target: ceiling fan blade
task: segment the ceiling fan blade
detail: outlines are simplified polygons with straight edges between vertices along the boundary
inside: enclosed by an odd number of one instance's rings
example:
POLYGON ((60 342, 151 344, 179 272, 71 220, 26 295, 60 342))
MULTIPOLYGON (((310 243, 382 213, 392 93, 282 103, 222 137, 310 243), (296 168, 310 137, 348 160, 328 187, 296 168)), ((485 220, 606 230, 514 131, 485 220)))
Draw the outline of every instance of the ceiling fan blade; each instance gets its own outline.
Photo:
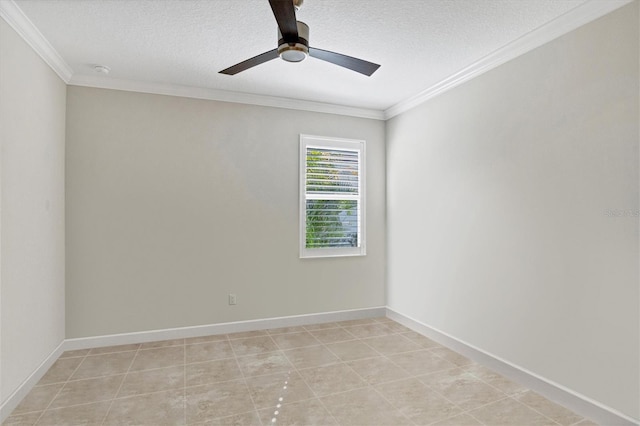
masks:
POLYGON ((335 64, 360 73, 365 75, 370 76, 380 67, 380 65, 356 58, 330 51, 309 47, 309 55, 316 58, 335 64))
POLYGON ((219 72, 220 73, 229 75, 233 75, 276 58, 278 58, 278 53, 277 49, 275 49, 266 52, 244 61, 230 67, 219 72))
POLYGON ((269 0, 270 5, 283 38, 285 42, 296 43, 298 40, 298 35, 297 24, 293 0, 269 0))

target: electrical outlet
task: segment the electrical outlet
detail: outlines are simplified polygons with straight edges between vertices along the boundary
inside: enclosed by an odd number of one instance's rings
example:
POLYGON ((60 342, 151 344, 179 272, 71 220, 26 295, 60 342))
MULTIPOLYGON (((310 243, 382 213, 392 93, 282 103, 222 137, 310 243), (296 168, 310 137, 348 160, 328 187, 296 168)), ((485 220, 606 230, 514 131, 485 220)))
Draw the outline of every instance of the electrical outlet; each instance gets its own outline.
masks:
POLYGON ((229 305, 236 305, 237 303, 237 298, 236 294, 229 294, 229 305))

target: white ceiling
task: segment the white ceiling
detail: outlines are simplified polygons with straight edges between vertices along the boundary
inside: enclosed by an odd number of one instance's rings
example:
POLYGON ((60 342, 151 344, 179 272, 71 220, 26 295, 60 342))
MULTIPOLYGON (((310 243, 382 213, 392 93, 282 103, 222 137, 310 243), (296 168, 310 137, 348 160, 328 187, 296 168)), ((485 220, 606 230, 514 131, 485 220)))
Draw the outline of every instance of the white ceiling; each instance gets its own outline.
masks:
POLYGON ((587 3, 605 3, 609 0, 306 0, 296 17, 310 26, 310 46, 331 50, 381 64, 380 68, 371 78, 313 58, 294 64, 277 59, 233 76, 218 74, 222 69, 276 47, 276 24, 267 0, 14 0, 16 4, 72 70, 70 82, 89 81, 100 87, 100 80, 127 81, 129 85, 145 83, 229 91, 334 104, 373 110, 384 111, 444 81, 462 70, 517 44, 521 40, 584 8, 587 3), (109 66, 112 71, 106 76, 97 73, 92 69, 97 64, 109 66))

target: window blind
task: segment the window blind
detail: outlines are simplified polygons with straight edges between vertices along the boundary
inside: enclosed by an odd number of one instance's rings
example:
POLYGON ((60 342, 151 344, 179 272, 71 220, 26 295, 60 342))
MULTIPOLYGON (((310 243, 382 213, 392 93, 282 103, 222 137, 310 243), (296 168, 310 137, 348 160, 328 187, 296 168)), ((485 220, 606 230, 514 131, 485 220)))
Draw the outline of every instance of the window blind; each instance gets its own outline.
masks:
POLYGON ((303 187, 303 194, 304 225, 304 249, 314 251, 319 255, 329 252, 333 255, 343 255, 364 254, 360 249, 362 245, 362 170, 363 146, 361 141, 346 143, 341 139, 342 143, 306 143, 302 145, 304 162, 303 187))

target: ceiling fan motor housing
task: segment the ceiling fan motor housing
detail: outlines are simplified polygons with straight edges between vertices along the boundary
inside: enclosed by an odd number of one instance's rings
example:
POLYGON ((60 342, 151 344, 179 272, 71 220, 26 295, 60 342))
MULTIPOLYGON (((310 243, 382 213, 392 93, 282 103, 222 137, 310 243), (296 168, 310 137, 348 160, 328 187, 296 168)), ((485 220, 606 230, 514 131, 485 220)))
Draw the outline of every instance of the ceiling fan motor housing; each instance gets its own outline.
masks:
POLYGON ((282 35, 280 29, 278 29, 278 55, 284 60, 290 62, 299 62, 303 60, 308 56, 309 48, 309 26, 303 22, 297 20, 298 40, 285 40, 282 35))

